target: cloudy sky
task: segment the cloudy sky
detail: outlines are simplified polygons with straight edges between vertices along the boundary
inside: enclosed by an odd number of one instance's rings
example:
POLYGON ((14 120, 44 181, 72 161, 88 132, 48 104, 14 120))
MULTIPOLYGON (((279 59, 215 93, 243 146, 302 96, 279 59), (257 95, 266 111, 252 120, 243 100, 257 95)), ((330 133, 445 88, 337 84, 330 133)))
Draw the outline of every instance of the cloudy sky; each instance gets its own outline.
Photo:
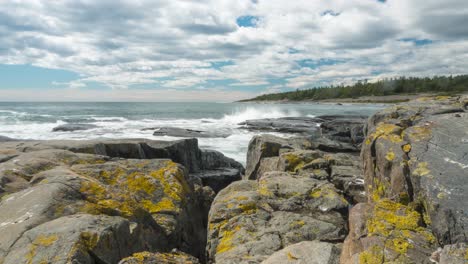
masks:
POLYGON ((0 101, 16 100, 103 101, 231 101, 264 93, 309 88, 323 85, 349 83, 364 79, 372 80, 396 76, 425 76, 468 73, 468 0, 198 0, 0 0, 0 101))

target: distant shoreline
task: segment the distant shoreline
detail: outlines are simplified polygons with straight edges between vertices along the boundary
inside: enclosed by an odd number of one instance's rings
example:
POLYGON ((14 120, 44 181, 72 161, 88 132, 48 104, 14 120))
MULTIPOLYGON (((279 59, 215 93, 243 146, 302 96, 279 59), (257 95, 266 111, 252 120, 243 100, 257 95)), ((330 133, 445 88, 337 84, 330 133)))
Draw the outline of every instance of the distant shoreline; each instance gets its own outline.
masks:
MULTIPOLYGON (((289 104, 304 104, 308 103, 323 104, 340 104, 344 103, 349 104, 393 104, 405 102, 419 98, 424 97, 444 96, 440 94, 428 93, 422 93, 420 94, 406 94, 398 95, 376 96, 365 96, 357 98, 337 98, 333 99, 313 100, 308 99, 306 100, 249 100, 243 100, 237 102, 246 103, 266 103, 289 104)), ((467 94, 465 93, 459 93, 462 94, 467 94)))

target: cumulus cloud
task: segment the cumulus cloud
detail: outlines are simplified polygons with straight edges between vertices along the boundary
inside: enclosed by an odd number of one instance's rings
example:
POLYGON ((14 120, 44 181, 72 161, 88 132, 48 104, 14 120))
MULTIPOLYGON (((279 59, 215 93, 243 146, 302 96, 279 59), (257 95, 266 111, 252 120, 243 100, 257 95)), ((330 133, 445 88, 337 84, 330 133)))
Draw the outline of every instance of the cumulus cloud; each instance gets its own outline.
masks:
POLYGON ((466 73, 468 66, 468 3, 464 0, 390 0, 383 2, 375 0, 299 0, 286 2, 281 0, 201 0, 197 1, 177 0, 72 0, 58 1, 36 0, 17 1, 7 0, 0 5, 0 61, 5 64, 28 64, 47 68, 68 70, 79 74, 79 79, 54 85, 90 92, 84 88, 97 84, 116 90, 135 90, 139 87, 161 91, 178 90, 182 92, 197 91, 193 96, 209 96, 206 87, 219 89, 218 94, 229 92, 236 96, 248 96, 264 91, 305 88, 326 84, 346 83, 362 79, 374 79, 402 75, 421 76, 466 73), (247 18, 255 22, 247 26, 239 24, 239 18, 247 18), (417 45, 421 39, 430 40, 427 45, 417 45), (318 62, 312 65, 302 65, 301 61, 318 62), (283 80, 279 84, 273 80, 283 80), (337 63, 320 63, 329 61, 337 63))

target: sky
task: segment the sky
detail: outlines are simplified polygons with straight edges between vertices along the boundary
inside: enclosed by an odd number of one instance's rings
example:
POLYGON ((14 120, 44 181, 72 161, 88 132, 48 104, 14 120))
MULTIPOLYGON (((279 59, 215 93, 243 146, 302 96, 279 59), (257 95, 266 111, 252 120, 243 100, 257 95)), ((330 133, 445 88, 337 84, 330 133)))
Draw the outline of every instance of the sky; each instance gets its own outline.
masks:
POLYGON ((239 0, 64 0, 60 1, 40 0, 0 0, 0 101, 231 101, 248 98, 265 93, 304 89, 327 85, 347 84, 366 79, 370 81, 397 76, 425 76, 466 74, 468 69, 468 0, 462 0, 239 0))

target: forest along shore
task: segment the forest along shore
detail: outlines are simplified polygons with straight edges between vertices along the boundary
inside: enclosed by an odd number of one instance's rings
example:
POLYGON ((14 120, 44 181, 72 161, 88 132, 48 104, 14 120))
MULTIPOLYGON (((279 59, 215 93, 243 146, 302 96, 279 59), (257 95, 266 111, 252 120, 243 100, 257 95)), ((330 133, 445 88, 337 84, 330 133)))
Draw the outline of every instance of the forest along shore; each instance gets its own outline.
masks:
MULTIPOLYGON (((310 127, 314 132, 290 138, 281 138, 269 135, 257 135, 249 142, 246 167, 216 151, 199 149, 197 138, 169 142, 139 139, 70 141, 24 141, 0 137, 0 263, 8 264, 29 263, 224 263, 427 263, 454 264, 467 262, 468 160, 468 96, 423 98, 382 110, 368 118, 335 116, 321 117, 320 127, 310 127)), ((303 132, 304 126, 285 127, 285 122, 296 122, 292 120, 259 120, 244 124, 247 130, 265 131, 270 123, 269 129, 295 130, 303 132)))
POLYGON ((366 97, 369 102, 378 103, 386 101, 392 103, 406 101, 410 99, 415 99, 414 96, 420 97, 426 94, 443 96, 461 94, 468 92, 468 75, 459 75, 457 76, 436 76, 431 78, 405 77, 379 80, 374 82, 360 81, 351 85, 343 85, 313 88, 279 93, 265 94, 249 99, 242 100, 241 102, 260 101, 317 101, 328 100, 332 101, 339 100, 361 100, 363 103, 366 97))

